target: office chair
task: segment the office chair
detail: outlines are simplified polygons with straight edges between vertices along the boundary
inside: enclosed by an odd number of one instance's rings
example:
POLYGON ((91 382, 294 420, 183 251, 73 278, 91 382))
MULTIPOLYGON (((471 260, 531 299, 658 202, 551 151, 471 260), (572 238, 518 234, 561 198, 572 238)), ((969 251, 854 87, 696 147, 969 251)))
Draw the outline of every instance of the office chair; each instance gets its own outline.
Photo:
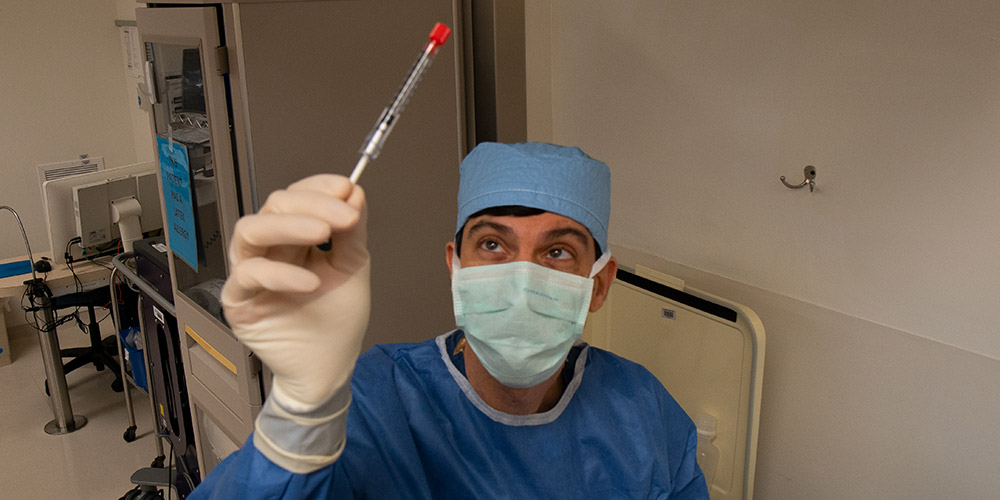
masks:
MULTIPOLYGON (((102 339, 99 325, 96 316, 95 309, 110 304, 110 292, 108 287, 100 287, 89 291, 79 292, 57 297, 51 299, 52 307, 56 310, 81 307, 87 307, 89 321, 87 327, 90 345, 85 347, 67 348, 60 350, 61 356, 65 358, 74 358, 64 364, 64 372, 67 373, 92 363, 98 371, 102 371, 106 367, 111 367, 116 379, 111 384, 112 391, 121 392, 124 387, 118 367, 116 339, 112 336, 102 339)), ((46 393, 48 394, 48 385, 46 380, 46 393)))

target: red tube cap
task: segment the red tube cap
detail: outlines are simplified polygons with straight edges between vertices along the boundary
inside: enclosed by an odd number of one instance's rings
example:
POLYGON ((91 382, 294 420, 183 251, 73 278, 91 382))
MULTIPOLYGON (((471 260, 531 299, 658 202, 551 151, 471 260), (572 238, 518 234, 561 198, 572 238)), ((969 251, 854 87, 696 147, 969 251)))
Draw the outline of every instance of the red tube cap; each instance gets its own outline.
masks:
POLYGON ((437 46, 443 45, 449 37, 451 33, 451 29, 447 26, 441 23, 436 23, 431 32, 429 36, 430 40, 437 46))

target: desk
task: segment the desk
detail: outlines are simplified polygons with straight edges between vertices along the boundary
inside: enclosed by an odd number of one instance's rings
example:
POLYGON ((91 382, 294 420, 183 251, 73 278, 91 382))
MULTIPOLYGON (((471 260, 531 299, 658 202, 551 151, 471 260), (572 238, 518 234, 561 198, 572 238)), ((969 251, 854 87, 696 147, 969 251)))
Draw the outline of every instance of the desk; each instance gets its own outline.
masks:
MULTIPOLYGON (((55 419, 44 426, 48 434, 64 434, 82 427, 86 422, 85 417, 73 415, 68 393, 56 329, 54 328, 39 332, 39 340, 55 419)), ((74 271, 85 290, 108 285, 110 274, 109 269, 100 265, 85 261, 73 264, 73 272, 64 264, 53 264, 53 270, 48 273, 38 275, 49 288, 54 298, 77 292, 77 285, 73 275, 74 271)), ((31 274, 24 274, 0 279, 0 300, 8 304, 13 302, 12 310, 20 310, 20 300, 26 290, 25 281, 31 280, 31 274)), ((51 299, 47 297, 37 299, 37 305, 43 308, 44 323, 53 323, 54 311, 48 307, 51 299)), ((7 339, 5 307, 0 307, 0 338, 7 339)), ((4 260, 4 262, 24 260, 23 256, 4 260)), ((108 257, 97 261, 107 265, 111 261, 108 257)), ((48 254, 44 253, 35 255, 36 259, 48 254)))
MULTIPOLYGON (((24 282, 31 279, 31 273, 0 278, 0 345, 4 346, 4 351, 0 356, 0 366, 7 364, 11 361, 10 352, 6 342, 7 337, 6 306, 9 306, 11 314, 21 314, 20 300, 25 290, 24 282)), ((39 274, 39 277, 46 277, 46 282, 55 297, 76 291, 76 286, 71 272, 66 264, 57 264, 53 262, 53 270, 45 274, 39 274)), ((105 268, 87 261, 74 263, 74 269, 81 281, 87 289, 107 285, 111 271, 105 268)), ((1 260, 0 264, 26 259, 25 255, 1 260)), ((39 260, 42 256, 49 257, 49 252, 39 253, 34 257, 39 260)), ((110 259, 105 262, 104 258, 97 260, 111 268, 110 259)))
MULTIPOLYGON (((107 284, 110 276, 111 261, 109 257, 103 257, 96 260, 106 267, 86 261, 81 261, 74 263, 74 269, 81 282, 88 288, 97 287, 103 280, 103 284, 107 284)), ((59 264, 52 261, 53 270, 45 274, 39 273, 39 277, 43 277, 55 296, 75 291, 75 283, 69 267, 65 264, 59 264)), ((21 275, 0 278, 0 299, 14 298, 19 301, 25 289, 24 281, 30 280, 32 276, 28 273, 21 275)), ((0 260, 0 263, 4 263, 27 259, 26 255, 0 260)), ((35 260, 50 256, 50 252, 34 253, 35 260)))

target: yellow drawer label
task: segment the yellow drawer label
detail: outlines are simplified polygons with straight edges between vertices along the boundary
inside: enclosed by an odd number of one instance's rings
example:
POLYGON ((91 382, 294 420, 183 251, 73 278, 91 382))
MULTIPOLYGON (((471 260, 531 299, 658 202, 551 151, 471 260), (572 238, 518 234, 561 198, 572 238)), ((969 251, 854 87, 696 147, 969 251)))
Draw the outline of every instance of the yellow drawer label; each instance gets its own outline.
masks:
POLYGON ((193 330, 190 326, 185 324, 185 329, 186 333, 208 352, 212 356, 235 375, 237 375, 237 371, 236 366, 193 330))

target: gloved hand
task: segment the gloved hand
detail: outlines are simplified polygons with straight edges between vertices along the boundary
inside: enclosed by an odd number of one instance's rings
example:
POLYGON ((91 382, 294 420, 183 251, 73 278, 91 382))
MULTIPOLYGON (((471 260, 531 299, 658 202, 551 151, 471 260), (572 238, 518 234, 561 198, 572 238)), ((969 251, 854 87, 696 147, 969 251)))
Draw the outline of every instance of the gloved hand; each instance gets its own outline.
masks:
POLYGON ((221 295, 226 317, 235 335, 274 372, 272 398, 277 398, 284 408, 301 412, 313 411, 338 391, 346 392, 368 322, 370 306, 370 257, 366 247, 366 212, 364 191, 342 176, 318 175, 304 179, 270 195, 258 214, 242 218, 236 225, 230 249, 231 272, 221 295), (322 251, 316 246, 332 237, 332 250, 322 251))

